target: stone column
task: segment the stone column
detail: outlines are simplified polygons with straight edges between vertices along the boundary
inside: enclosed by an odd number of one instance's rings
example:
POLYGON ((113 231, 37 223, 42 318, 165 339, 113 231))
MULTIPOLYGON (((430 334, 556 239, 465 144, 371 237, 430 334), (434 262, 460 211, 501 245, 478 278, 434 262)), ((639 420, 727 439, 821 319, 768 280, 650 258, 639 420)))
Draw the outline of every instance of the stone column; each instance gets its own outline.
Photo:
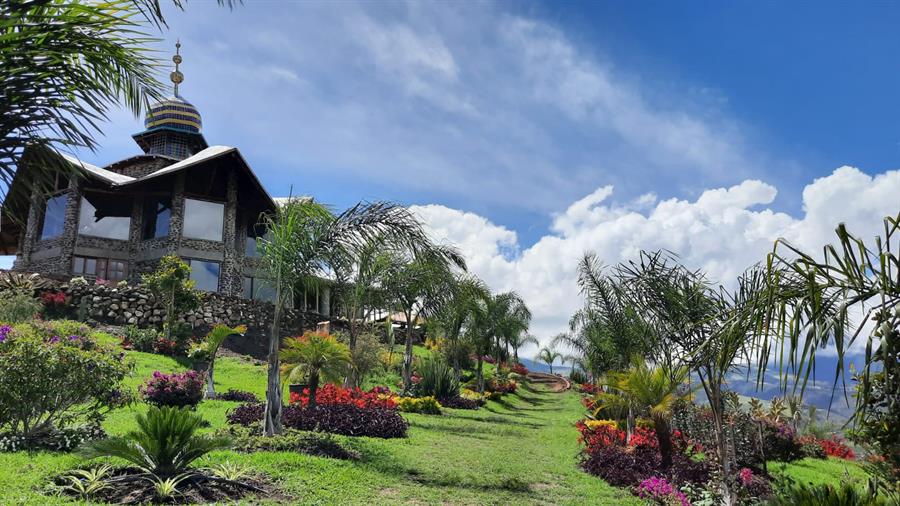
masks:
POLYGON ((171 215, 168 240, 166 249, 168 254, 177 254, 179 249, 182 237, 184 218, 184 170, 176 174, 173 187, 171 215))
POLYGON ((65 214, 64 228, 62 238, 60 245, 60 254, 56 263, 56 271, 61 274, 71 274, 72 255, 73 256, 78 234, 79 218, 81 198, 82 194, 81 189, 81 179, 73 175, 69 180, 67 203, 65 214))
POLYGON ((241 280, 241 273, 239 267, 236 248, 237 242, 236 238, 237 226, 237 173, 233 169, 228 172, 223 235, 224 254, 219 284, 219 291, 224 294, 231 295, 240 295, 242 291, 241 280))
POLYGON ((143 238, 143 213, 144 197, 141 195, 134 195, 131 214, 131 223, 129 233, 128 258, 127 271, 126 278, 132 283, 136 283, 141 280, 137 269, 137 256, 141 242, 143 238))
POLYGON ((18 257, 13 268, 24 270, 30 269, 31 253, 37 240, 42 216, 42 209, 45 201, 36 184, 32 189, 30 199, 30 203, 27 220, 24 232, 24 240, 18 257))

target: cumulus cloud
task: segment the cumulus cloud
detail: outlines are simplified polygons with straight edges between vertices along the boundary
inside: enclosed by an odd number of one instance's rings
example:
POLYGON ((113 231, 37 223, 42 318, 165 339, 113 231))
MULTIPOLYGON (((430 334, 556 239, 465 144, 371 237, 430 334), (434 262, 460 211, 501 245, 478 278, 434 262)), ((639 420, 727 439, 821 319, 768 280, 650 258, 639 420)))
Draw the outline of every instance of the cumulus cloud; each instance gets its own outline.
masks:
POLYGON ((618 205, 606 202, 614 193, 613 187, 605 186, 574 202, 562 213, 553 218, 551 231, 528 248, 517 245, 515 233, 474 214, 435 205, 412 208, 439 240, 455 242, 472 261, 469 267, 496 291, 515 290, 524 296, 535 315, 534 332, 545 342, 556 333, 565 330, 568 318, 581 303, 575 277, 575 264, 585 251, 594 251, 608 265, 635 258, 640 251, 664 248, 676 252, 687 266, 705 270, 712 281, 730 284, 748 267, 764 258, 777 238, 784 238, 808 251, 819 251, 823 245, 832 240, 834 228, 841 221, 861 237, 869 238, 879 233, 883 217, 900 211, 900 170, 870 176, 855 168, 841 167, 828 176, 817 179, 803 189, 803 216, 795 217, 766 208, 776 197, 776 187, 757 180, 747 180, 735 186, 706 190, 695 200, 669 199, 657 202, 654 196, 639 197, 640 205, 629 203, 618 205))

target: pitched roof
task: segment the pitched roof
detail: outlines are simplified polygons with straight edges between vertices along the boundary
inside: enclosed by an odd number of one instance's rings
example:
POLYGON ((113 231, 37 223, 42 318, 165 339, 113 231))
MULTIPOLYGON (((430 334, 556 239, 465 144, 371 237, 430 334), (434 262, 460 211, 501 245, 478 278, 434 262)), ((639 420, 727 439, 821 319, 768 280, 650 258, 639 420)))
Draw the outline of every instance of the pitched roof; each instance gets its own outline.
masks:
POLYGON ((64 153, 59 152, 60 155, 69 162, 104 181, 113 185, 117 185, 126 184, 135 180, 135 178, 104 169, 85 162, 64 153))

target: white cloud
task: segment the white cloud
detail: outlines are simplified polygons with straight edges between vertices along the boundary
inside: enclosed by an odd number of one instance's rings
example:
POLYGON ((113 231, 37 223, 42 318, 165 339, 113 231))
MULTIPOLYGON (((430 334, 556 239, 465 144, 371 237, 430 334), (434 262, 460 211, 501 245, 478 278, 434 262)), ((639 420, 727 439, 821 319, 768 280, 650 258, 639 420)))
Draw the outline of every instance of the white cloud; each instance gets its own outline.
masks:
MULTIPOLYGON (((784 237, 807 251, 818 251, 833 238, 833 231, 839 222, 845 222, 853 232, 866 239, 878 234, 884 217, 900 211, 900 171, 890 171, 872 177, 852 167, 841 167, 826 177, 817 179, 803 189, 804 215, 798 218, 766 208, 775 198, 776 188, 758 180, 748 180, 732 187, 706 190, 695 200, 667 199, 643 210, 632 205, 618 205, 605 203, 613 193, 612 187, 602 187, 574 203, 553 219, 552 231, 514 257, 506 253, 518 250, 515 233, 474 214, 434 205, 412 208, 439 238, 457 243, 465 254, 471 258, 470 270, 480 276, 496 291, 515 290, 524 296, 535 315, 534 332, 545 342, 556 333, 565 330, 567 319, 581 303, 575 279, 575 264, 585 251, 595 251, 607 265, 634 258, 640 250, 668 249, 677 253, 687 266, 705 270, 713 282, 732 283, 748 266, 763 260, 777 238, 784 237)), ((646 207, 656 200, 645 196, 640 199, 646 207)))

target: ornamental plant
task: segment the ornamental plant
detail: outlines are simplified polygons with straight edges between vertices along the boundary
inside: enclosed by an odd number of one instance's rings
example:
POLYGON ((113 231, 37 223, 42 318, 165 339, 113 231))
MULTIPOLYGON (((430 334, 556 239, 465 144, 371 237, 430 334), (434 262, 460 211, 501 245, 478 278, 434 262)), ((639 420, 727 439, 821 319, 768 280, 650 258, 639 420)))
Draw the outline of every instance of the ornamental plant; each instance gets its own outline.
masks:
MULTIPOLYGON (((402 416, 395 409, 373 408, 361 408, 353 404, 328 404, 312 406, 305 406, 295 403, 283 408, 281 422, 285 428, 308 431, 319 431, 350 436, 362 436, 382 438, 397 438, 406 436, 408 424, 402 416)), ((227 415, 227 419, 230 424, 253 426, 262 421, 265 407, 262 403, 240 405, 227 415)))
MULTIPOLYGON (((390 393, 385 394, 380 390, 364 391, 358 388, 345 388, 332 384, 328 384, 316 391, 316 402, 311 404, 332 405, 353 405, 361 409, 370 409, 374 408, 394 410, 398 406, 390 393)), ((305 407, 310 405, 310 388, 305 388, 302 393, 293 392, 290 397, 290 403, 305 407)))
POLYGON ((442 406, 434 396, 426 397, 400 397, 396 398, 397 407, 400 411, 404 412, 425 414, 436 415, 440 415, 442 406))
POLYGON ((123 360, 124 354, 113 347, 98 343, 90 336, 77 335, 47 336, 32 324, 22 324, 12 327, 7 325, 0 327, 0 432, 14 436, 21 436, 26 447, 39 436, 55 433, 83 425, 97 425, 109 410, 121 406, 127 397, 122 394, 121 382, 131 369, 130 362, 123 360))
POLYGON ((165 309, 164 331, 166 340, 177 341, 173 336, 178 315, 188 312, 199 306, 199 296, 194 287, 194 281, 190 279, 191 267, 176 255, 166 255, 161 259, 157 268, 153 273, 142 275, 142 283, 150 290, 157 302, 161 303, 165 309))
POLYGON ((182 373, 166 374, 156 370, 151 376, 138 390, 146 403, 159 407, 167 406, 174 407, 195 407, 203 398, 205 379, 205 374, 193 370, 182 373))
POLYGON ((682 492, 671 485, 665 478, 656 477, 652 477, 642 481, 635 491, 636 495, 655 504, 677 506, 690 506, 690 502, 682 492))
POLYGON ((330 383, 340 382, 350 370, 352 359, 349 347, 330 335, 314 332, 307 332, 302 336, 287 340, 280 354, 280 358, 283 363, 282 370, 282 376, 286 379, 293 379, 304 373, 308 376, 309 392, 308 398, 314 406, 317 400, 316 392, 319 386, 320 380, 330 383))

